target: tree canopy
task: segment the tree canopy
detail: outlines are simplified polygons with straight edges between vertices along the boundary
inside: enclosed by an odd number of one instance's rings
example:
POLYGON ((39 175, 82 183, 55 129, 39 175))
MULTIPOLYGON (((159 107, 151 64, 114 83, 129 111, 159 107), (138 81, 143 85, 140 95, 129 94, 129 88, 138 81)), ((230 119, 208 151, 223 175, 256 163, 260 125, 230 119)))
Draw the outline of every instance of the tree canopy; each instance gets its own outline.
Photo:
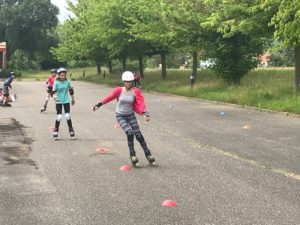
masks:
POLYGON ((31 57, 31 59, 37 59, 38 56, 40 61, 50 56, 49 52, 49 48, 57 43, 53 32, 58 23, 57 15, 58 13, 58 8, 51 4, 50 0, 11 0, 7 1, 3 0, 0 3, 0 40, 7 42, 10 56, 18 49, 23 51, 31 57))
POLYGON ((295 73, 295 83, 294 81, 295 90, 299 92, 300 90, 300 25, 299 27, 300 19, 300 6, 299 1, 295 0, 277 0, 273 1, 269 0, 264 0, 263 6, 267 13, 271 11, 273 16, 270 25, 275 27, 274 37, 286 47, 294 47, 295 73))

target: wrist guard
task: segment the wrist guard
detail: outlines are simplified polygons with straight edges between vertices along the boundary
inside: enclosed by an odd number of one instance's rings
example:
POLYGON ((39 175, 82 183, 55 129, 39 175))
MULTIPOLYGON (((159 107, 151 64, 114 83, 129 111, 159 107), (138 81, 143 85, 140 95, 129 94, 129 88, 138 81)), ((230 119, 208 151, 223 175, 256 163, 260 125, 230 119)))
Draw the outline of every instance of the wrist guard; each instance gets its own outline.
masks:
POLYGON ((101 102, 99 102, 99 103, 94 106, 98 108, 100 107, 104 104, 101 102))
POLYGON ((74 94, 74 90, 72 86, 70 89, 69 87, 69 93, 72 97, 74 94))
POLYGON ((150 114, 148 112, 144 112, 142 115, 142 116, 149 117, 150 117, 150 114))

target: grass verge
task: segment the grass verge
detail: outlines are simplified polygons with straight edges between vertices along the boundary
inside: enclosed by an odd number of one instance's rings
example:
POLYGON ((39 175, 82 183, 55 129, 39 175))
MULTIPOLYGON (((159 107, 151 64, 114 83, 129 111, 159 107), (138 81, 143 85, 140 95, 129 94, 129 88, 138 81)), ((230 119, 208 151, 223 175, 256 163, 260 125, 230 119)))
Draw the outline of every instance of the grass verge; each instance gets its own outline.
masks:
MULTIPOLYGON (((248 74, 241 80, 241 85, 227 85, 210 70, 204 70, 198 71, 197 82, 191 89, 189 79, 191 72, 190 70, 168 70, 167 80, 162 80, 160 70, 145 70, 145 76, 142 80, 142 89, 145 91, 152 91, 202 99, 236 104, 245 106, 249 106, 259 108, 300 114, 300 96, 294 93, 293 83, 294 79, 294 68, 261 68, 248 74)), ((96 75, 96 68, 86 68, 84 69, 73 69, 69 70, 69 77, 74 80, 83 80, 113 86, 122 85, 120 74, 107 74, 107 68, 105 78, 101 75, 96 75), (85 76, 82 75, 85 69, 85 76)), ((44 71, 38 71, 33 73, 24 74, 22 79, 41 80, 46 79, 48 73, 44 71)))

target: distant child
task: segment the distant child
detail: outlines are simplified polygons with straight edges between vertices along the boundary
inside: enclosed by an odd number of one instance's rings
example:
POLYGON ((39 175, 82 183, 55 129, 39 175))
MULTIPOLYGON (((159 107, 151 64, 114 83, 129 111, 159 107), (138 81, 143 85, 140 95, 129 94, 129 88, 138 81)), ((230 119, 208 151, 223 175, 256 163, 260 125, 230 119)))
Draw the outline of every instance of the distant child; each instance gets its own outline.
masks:
POLYGON ((11 106, 11 104, 9 104, 9 98, 10 94, 9 93, 9 88, 12 89, 11 83, 12 83, 15 78, 15 72, 10 72, 8 76, 4 81, 3 87, 2 89, 3 97, 1 105, 4 106, 11 106))
POLYGON ((46 88, 47 86, 46 93, 47 93, 46 96, 46 100, 43 106, 40 111, 41 113, 45 111, 46 111, 47 105, 50 98, 51 97, 53 96, 52 93, 54 82, 56 78, 57 74, 57 73, 56 69, 52 69, 51 72, 51 73, 48 77, 47 81, 45 82, 46 88))

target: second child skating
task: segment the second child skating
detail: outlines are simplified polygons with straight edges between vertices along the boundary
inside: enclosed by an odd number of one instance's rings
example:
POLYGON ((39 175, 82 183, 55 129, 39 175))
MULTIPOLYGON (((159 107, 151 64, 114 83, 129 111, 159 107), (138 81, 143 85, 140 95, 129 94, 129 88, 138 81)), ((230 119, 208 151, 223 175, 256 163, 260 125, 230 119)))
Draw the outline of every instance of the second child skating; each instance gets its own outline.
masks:
POLYGON ((57 70, 57 72, 58 76, 54 83, 53 88, 53 94, 55 94, 56 108, 56 116, 55 125, 53 133, 53 139, 57 141, 59 131, 60 123, 62 119, 62 109, 64 109, 65 115, 64 115, 67 121, 67 123, 69 130, 70 137, 73 139, 75 138, 75 134, 72 123, 70 111, 70 97, 68 96, 71 96, 71 104, 73 105, 75 104, 74 91, 69 80, 66 77, 67 73, 67 69, 61 68, 57 70))

